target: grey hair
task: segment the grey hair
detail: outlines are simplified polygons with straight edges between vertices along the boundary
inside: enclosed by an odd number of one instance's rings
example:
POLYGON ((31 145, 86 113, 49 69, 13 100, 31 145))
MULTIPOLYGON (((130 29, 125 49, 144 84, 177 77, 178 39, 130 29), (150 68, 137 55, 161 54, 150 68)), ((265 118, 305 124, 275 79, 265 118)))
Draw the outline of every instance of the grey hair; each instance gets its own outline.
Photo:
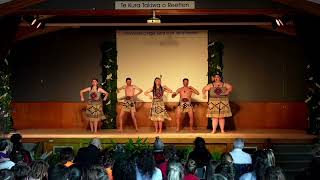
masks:
POLYGON ((167 180, 182 180, 184 177, 184 171, 183 167, 181 163, 173 162, 174 163, 170 163, 168 169, 168 173, 167 180))
POLYGON ((236 138, 234 142, 234 148, 243 149, 244 147, 244 140, 240 138, 236 138))

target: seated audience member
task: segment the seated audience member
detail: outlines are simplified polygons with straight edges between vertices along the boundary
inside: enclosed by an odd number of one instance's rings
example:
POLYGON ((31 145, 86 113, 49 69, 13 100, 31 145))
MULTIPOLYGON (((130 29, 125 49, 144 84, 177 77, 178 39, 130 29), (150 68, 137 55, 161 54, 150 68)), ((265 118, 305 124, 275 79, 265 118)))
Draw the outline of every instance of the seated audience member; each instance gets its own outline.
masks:
POLYGON ((221 162, 217 161, 211 160, 209 164, 206 169, 206 176, 205 174, 206 180, 212 180, 210 179, 214 176, 215 172, 215 171, 217 167, 220 163, 221 162))
POLYGON ((15 180, 14 175, 14 173, 8 169, 4 169, 0 170, 0 179, 3 180, 15 180))
POLYGON ((84 147, 79 149, 77 154, 74 160, 74 162, 83 166, 89 167, 93 165, 98 164, 100 151, 102 148, 100 140, 98 138, 94 138, 88 147, 84 147))
POLYGON ((68 180, 69 178, 69 171, 68 167, 67 167, 63 164, 61 163, 59 163, 55 165, 54 166, 49 168, 48 173, 48 180, 68 180))
POLYGON ((184 170, 182 164, 177 162, 171 162, 173 163, 169 163, 168 169, 167 180, 183 180, 184 176, 184 170))
POLYGON ((165 161, 159 165, 159 169, 161 170, 163 179, 166 180, 167 178, 167 174, 168 170, 169 162, 176 162, 178 159, 178 157, 176 157, 176 147, 174 145, 171 145, 167 146, 164 150, 164 155, 165 161))
POLYGON ((236 138, 234 142, 234 148, 230 153, 233 159, 234 166, 236 171, 236 179, 237 179, 242 175, 251 171, 251 167, 252 161, 251 155, 243 151, 244 145, 244 140, 239 138, 236 138))
POLYGON ((281 168, 276 166, 271 166, 267 168, 266 171, 264 180, 284 180, 286 179, 281 168))
POLYGON ((267 168, 269 167, 269 164, 266 152, 262 150, 259 150, 255 152, 253 158, 253 171, 242 175, 240 178, 240 180, 250 180, 263 179, 267 168))
POLYGON ((190 159, 189 159, 187 163, 186 170, 186 175, 184 176, 184 180, 199 180, 199 179, 196 175, 195 177, 196 166, 197 168, 196 163, 194 160, 190 159))
POLYGON ((230 153, 233 159, 233 163, 236 164, 252 164, 252 160, 251 155, 243 151, 244 145, 244 140, 239 138, 237 138, 234 142, 234 148, 230 153))
POLYGON ((276 163, 274 154, 272 149, 266 149, 264 150, 265 152, 267 157, 268 165, 269 166, 276 166, 276 163))
POLYGON ((4 139, 1 139, 0 142, 0 170, 3 169, 9 169, 9 170, 16 164, 10 160, 9 154, 11 149, 10 145, 8 141, 4 139))
POLYGON ((29 174, 31 170, 31 169, 27 164, 22 162, 19 162, 13 166, 11 170, 13 171, 15 178, 15 180, 27 180, 29 174))
POLYGON ((154 143, 153 152, 154 158, 157 165, 159 165, 164 162, 165 162, 164 149, 164 144, 161 139, 157 136, 154 143))
POLYGON ((109 180, 113 180, 112 173, 112 169, 114 162, 113 158, 112 157, 112 152, 108 150, 104 150, 101 155, 100 160, 102 162, 98 163, 101 164, 105 169, 107 173, 109 180))
POLYGON ((83 169, 84 167, 74 164, 70 166, 69 169, 70 169, 69 172, 69 180, 83 180, 84 178, 82 177, 83 171, 83 169))
POLYGON ((48 175, 48 170, 49 166, 48 163, 42 160, 36 160, 31 163, 31 168, 28 178, 28 180, 43 180, 47 179, 48 175))
POLYGON ((13 146, 12 150, 10 154, 10 159, 14 162, 16 163, 21 162, 27 163, 29 165, 31 164, 32 160, 30 153, 26 150, 25 150, 21 141, 22 141, 22 136, 20 134, 16 133, 16 134, 11 135, 10 140, 12 142, 13 146))
POLYGON ((194 142, 194 149, 189 155, 189 159, 191 159, 195 160, 196 163, 198 168, 203 168, 201 167, 207 166, 212 158, 210 153, 206 147, 205 140, 203 138, 199 137, 197 137, 194 142))
POLYGON ((216 168, 215 173, 221 174, 229 180, 233 180, 235 177, 235 169, 233 165, 233 160, 231 155, 229 154, 231 153, 223 153, 221 157, 221 161, 219 165, 216 168))
POLYGON ((135 163, 131 160, 124 158, 116 158, 114 163, 112 171, 112 175, 114 180, 136 180, 136 170, 135 163))
POLYGON ((60 163, 64 164, 65 167, 71 167, 69 166, 73 165, 74 155, 73 149, 69 147, 65 147, 67 148, 63 148, 60 152, 60 163))
POLYGON ((146 150, 141 153, 140 154, 137 161, 136 172, 136 179, 139 180, 162 180, 162 174, 160 170, 160 169, 157 168, 156 165, 152 152, 150 150, 146 150))
POLYGON ((108 180, 108 176, 105 170, 102 166, 96 165, 92 165, 94 166, 89 167, 86 172, 86 177, 85 175, 84 179, 89 180, 108 180))

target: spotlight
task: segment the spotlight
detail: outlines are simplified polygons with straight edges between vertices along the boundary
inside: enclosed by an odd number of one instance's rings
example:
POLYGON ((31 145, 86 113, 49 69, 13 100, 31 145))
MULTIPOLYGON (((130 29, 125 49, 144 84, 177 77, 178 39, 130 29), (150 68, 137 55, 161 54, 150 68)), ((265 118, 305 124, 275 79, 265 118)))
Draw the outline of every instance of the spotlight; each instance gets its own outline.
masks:
POLYGON ((161 22, 160 18, 157 18, 155 14, 155 10, 153 10, 153 17, 148 19, 147 22, 147 23, 156 24, 161 23, 161 22))
POLYGON ((32 26, 36 23, 37 19, 35 17, 34 19, 31 23, 31 27, 32 26))
POLYGON ((43 22, 39 22, 37 26, 35 27, 38 29, 44 29, 45 27, 45 23, 43 22))

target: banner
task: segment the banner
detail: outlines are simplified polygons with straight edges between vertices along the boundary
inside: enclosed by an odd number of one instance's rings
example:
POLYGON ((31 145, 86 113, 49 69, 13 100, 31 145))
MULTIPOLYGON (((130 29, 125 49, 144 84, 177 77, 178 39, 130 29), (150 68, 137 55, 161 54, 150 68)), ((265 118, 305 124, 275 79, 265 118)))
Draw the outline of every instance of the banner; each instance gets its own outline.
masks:
POLYGON ((115 1, 115 9, 129 10, 136 9, 179 9, 195 9, 195 1, 115 1))

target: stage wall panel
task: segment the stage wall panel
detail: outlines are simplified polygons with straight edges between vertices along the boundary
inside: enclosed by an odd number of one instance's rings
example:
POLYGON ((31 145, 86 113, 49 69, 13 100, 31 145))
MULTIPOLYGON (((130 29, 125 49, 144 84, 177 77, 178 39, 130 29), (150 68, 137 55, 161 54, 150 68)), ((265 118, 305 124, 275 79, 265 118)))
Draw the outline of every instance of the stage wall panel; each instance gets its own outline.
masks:
MULTIPOLYGON (((303 102, 231 102, 231 106, 234 116, 227 119, 226 128, 231 130, 236 129, 299 129, 304 130, 307 126, 307 108, 303 102)), ((61 129, 83 129, 87 128, 88 123, 84 115, 85 103, 65 102, 13 102, 13 110, 14 128, 17 129, 61 129)), ((137 111, 136 115, 139 127, 153 127, 152 121, 148 120, 148 116, 151 104, 149 103, 137 103, 137 111)), ((207 124, 206 112, 207 104, 203 102, 194 104, 195 118, 195 127, 200 128, 206 128, 207 124)), ((174 116, 174 111, 178 103, 170 102, 165 104, 168 111, 173 120, 171 121, 165 121, 165 127, 175 127, 176 124, 174 116)), ((129 114, 124 121, 125 128, 134 128, 129 114)), ((181 125, 185 127, 188 126, 188 118, 183 118, 181 125)), ((118 113, 121 107, 121 103, 119 103, 117 109, 118 113)))

